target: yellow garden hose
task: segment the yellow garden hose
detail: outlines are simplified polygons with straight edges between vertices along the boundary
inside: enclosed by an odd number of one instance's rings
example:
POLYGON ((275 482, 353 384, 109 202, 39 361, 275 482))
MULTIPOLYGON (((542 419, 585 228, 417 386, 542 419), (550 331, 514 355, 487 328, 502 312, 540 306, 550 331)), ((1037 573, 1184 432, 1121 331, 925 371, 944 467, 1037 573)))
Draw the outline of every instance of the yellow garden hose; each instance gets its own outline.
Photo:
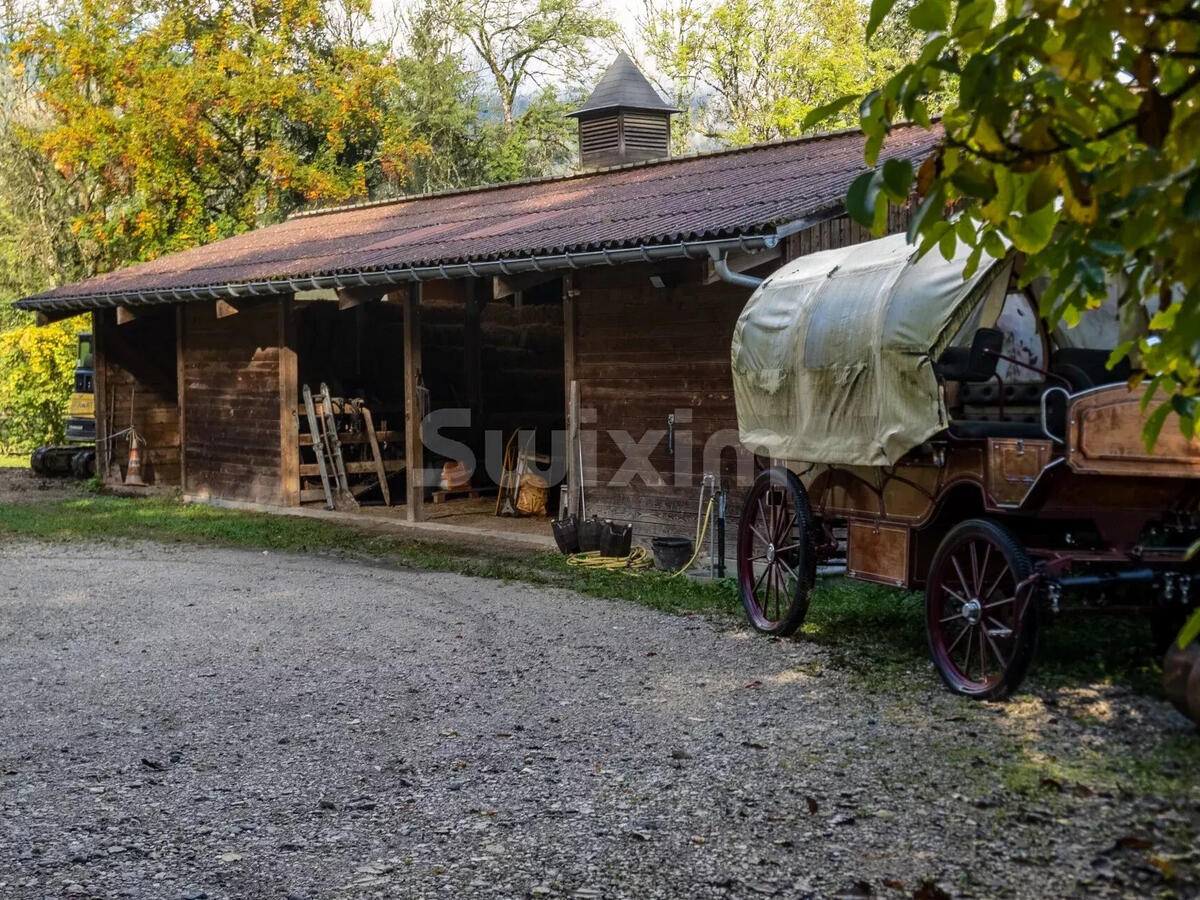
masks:
POLYGON ((698 528, 697 536, 692 557, 676 572, 672 573, 670 577, 676 577, 685 572, 691 567, 699 555, 708 527, 714 499, 710 497, 705 512, 702 523, 698 528))
POLYGON ((601 556, 599 551, 592 551, 573 554, 567 557, 567 564, 573 566, 592 569, 611 570, 623 570, 631 573, 649 568, 653 562, 648 551, 643 547, 635 547, 627 557, 607 557, 601 556))
MULTIPOLYGON (((576 567, 612 571, 622 571, 628 574, 639 574, 651 568, 653 564, 651 554, 643 547, 635 547, 627 557, 601 557, 599 550, 572 554, 567 557, 567 564, 576 567)), ((714 499, 710 497, 702 522, 698 523, 698 528, 693 555, 680 569, 672 573, 667 577, 676 577, 687 571, 699 555, 709 524, 714 499)))

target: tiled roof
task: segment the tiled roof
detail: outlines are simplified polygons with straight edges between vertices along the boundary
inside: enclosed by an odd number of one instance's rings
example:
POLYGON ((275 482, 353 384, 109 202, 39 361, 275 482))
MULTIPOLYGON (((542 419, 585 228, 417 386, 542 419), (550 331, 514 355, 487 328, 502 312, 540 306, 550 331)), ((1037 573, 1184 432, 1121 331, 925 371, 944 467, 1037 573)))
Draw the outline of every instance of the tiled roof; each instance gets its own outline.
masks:
MULTIPOLYGON (((863 170, 863 135, 858 132, 844 132, 627 166, 564 177, 407 198, 296 216, 282 223, 128 267, 40 294, 21 303, 26 309, 55 309, 55 300, 105 300, 104 306, 123 297, 167 296, 167 292, 282 279, 364 273, 408 267, 519 258, 763 234, 785 224, 839 207, 853 178, 863 170)), ((940 132, 904 125, 891 131, 880 158, 922 158, 940 138, 940 132)))
POLYGON ((621 51, 606 71, 587 100, 570 115, 577 116, 617 108, 651 110, 665 112, 679 112, 672 105, 664 101, 634 62, 625 52, 621 51))

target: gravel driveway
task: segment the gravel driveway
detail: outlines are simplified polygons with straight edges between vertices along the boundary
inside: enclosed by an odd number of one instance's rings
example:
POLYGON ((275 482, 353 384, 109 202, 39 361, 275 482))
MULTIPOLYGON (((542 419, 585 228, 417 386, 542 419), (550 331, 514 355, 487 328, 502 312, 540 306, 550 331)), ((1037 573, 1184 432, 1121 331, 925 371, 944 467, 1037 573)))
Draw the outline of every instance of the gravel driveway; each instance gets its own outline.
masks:
POLYGON ((768 641, 732 623, 668 615, 564 592, 338 560, 185 546, 0 544, 0 897, 186 898, 331 897, 851 897, 1136 896, 1197 896, 1199 796, 1158 796, 1130 785, 1074 780, 1098 754, 1149 760, 1160 741, 1191 739, 1185 721, 1157 701, 1102 687, 1001 705, 975 705, 946 695, 924 667, 890 690, 869 692, 831 664, 827 651, 806 641, 768 641), (1036 772, 1033 790, 1015 783, 1036 772))

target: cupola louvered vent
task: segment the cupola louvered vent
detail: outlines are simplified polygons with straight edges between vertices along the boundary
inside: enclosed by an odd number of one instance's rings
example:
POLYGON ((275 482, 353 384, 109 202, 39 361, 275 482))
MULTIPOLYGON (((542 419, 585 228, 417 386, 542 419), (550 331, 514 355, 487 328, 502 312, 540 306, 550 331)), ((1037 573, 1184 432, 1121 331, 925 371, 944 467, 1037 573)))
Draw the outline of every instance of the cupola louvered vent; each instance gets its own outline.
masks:
POLYGON ((583 167, 607 166, 663 158, 670 155, 670 136, 671 116, 679 111, 663 101, 631 59, 621 52, 582 107, 570 114, 578 119, 579 131, 580 162, 583 167))
POLYGON ((585 159, 601 154, 618 153, 620 148, 620 124, 618 115, 589 120, 581 119, 579 123, 579 140, 581 156, 585 159))

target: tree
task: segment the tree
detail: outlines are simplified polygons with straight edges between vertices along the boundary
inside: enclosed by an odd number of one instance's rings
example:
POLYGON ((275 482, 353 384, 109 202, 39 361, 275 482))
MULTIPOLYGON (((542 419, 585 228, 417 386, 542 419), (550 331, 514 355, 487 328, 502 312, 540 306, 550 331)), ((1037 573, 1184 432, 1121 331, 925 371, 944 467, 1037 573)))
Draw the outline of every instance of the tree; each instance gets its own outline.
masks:
MULTIPOLYGON (((870 48, 863 37, 867 15, 859 0, 812 0, 806 4, 782 0, 646 0, 640 23, 649 57, 665 77, 674 101, 689 114, 686 124, 705 138, 740 144, 796 136, 805 130, 804 120, 810 111, 846 94, 864 91, 881 83, 906 61, 907 43, 898 39, 870 48)), ((844 110, 828 124, 851 124, 851 114, 844 110)))
MULTIPOLYGON (((882 223, 888 205, 906 203, 914 183, 919 199, 909 235, 927 252, 936 246, 948 257, 960 241, 972 248, 969 269, 985 254, 1003 255, 1008 241, 1026 256, 1024 281, 1045 280, 1041 311, 1051 320, 1072 323, 1106 297, 1109 284, 1119 286, 1126 321, 1136 323, 1143 305, 1152 318, 1112 358, 1135 354, 1148 405, 1159 390, 1170 397, 1151 414, 1145 435, 1151 444, 1173 408, 1186 435, 1195 433, 1200 376, 1200 236, 1200 12, 1187 0, 1137 4, 1121 0, 1009 0, 998 8, 994 0, 922 0, 908 11, 909 23, 924 35, 919 57, 895 73, 880 89, 833 103, 811 119, 857 106, 867 140, 865 161, 873 166, 889 125, 907 119, 932 129, 928 97, 954 79, 959 89, 940 124, 945 137, 917 172, 899 160, 859 177, 846 197, 850 212, 863 223, 882 223)), ((868 36, 893 6, 895 0, 872 0, 868 36)))
POLYGON ((487 180, 480 152, 480 132, 486 105, 478 76, 469 69, 455 46, 455 35, 436 0, 429 0, 405 13, 401 26, 402 49, 396 56, 397 80, 392 102, 394 112, 413 135, 417 136, 429 146, 430 152, 414 160, 406 186, 410 192, 423 192, 460 187, 487 180))
POLYGON ((0 453, 28 451, 42 444, 61 442, 64 434, 64 420, 72 387, 77 345, 76 334, 79 319, 74 319, 39 327, 31 323, 0 333, 0 453))
MULTIPOLYGON (((81 4, 69 3, 22 29, 12 46, 17 76, 36 82, 35 97, 46 126, 26 132, 29 144, 45 154, 70 189, 75 210, 71 224, 85 249, 84 270, 90 273, 223 237, 277 218, 305 203, 328 203, 366 195, 379 186, 404 180, 411 160, 426 149, 388 115, 384 100, 394 84, 395 68, 385 64, 383 48, 335 42, 323 7, 318 0, 182 3, 172 0, 100 0, 81 4)), ((366 0, 343 3, 342 27, 346 9, 367 10, 366 0)))
POLYGON ((568 85, 576 84, 593 67, 592 49, 596 43, 613 37, 618 29, 610 17, 595 0, 445 0, 445 14, 457 32, 465 38, 483 63, 495 86, 503 122, 509 126, 515 125, 521 93, 533 82, 546 86, 544 79, 551 78, 568 85))

